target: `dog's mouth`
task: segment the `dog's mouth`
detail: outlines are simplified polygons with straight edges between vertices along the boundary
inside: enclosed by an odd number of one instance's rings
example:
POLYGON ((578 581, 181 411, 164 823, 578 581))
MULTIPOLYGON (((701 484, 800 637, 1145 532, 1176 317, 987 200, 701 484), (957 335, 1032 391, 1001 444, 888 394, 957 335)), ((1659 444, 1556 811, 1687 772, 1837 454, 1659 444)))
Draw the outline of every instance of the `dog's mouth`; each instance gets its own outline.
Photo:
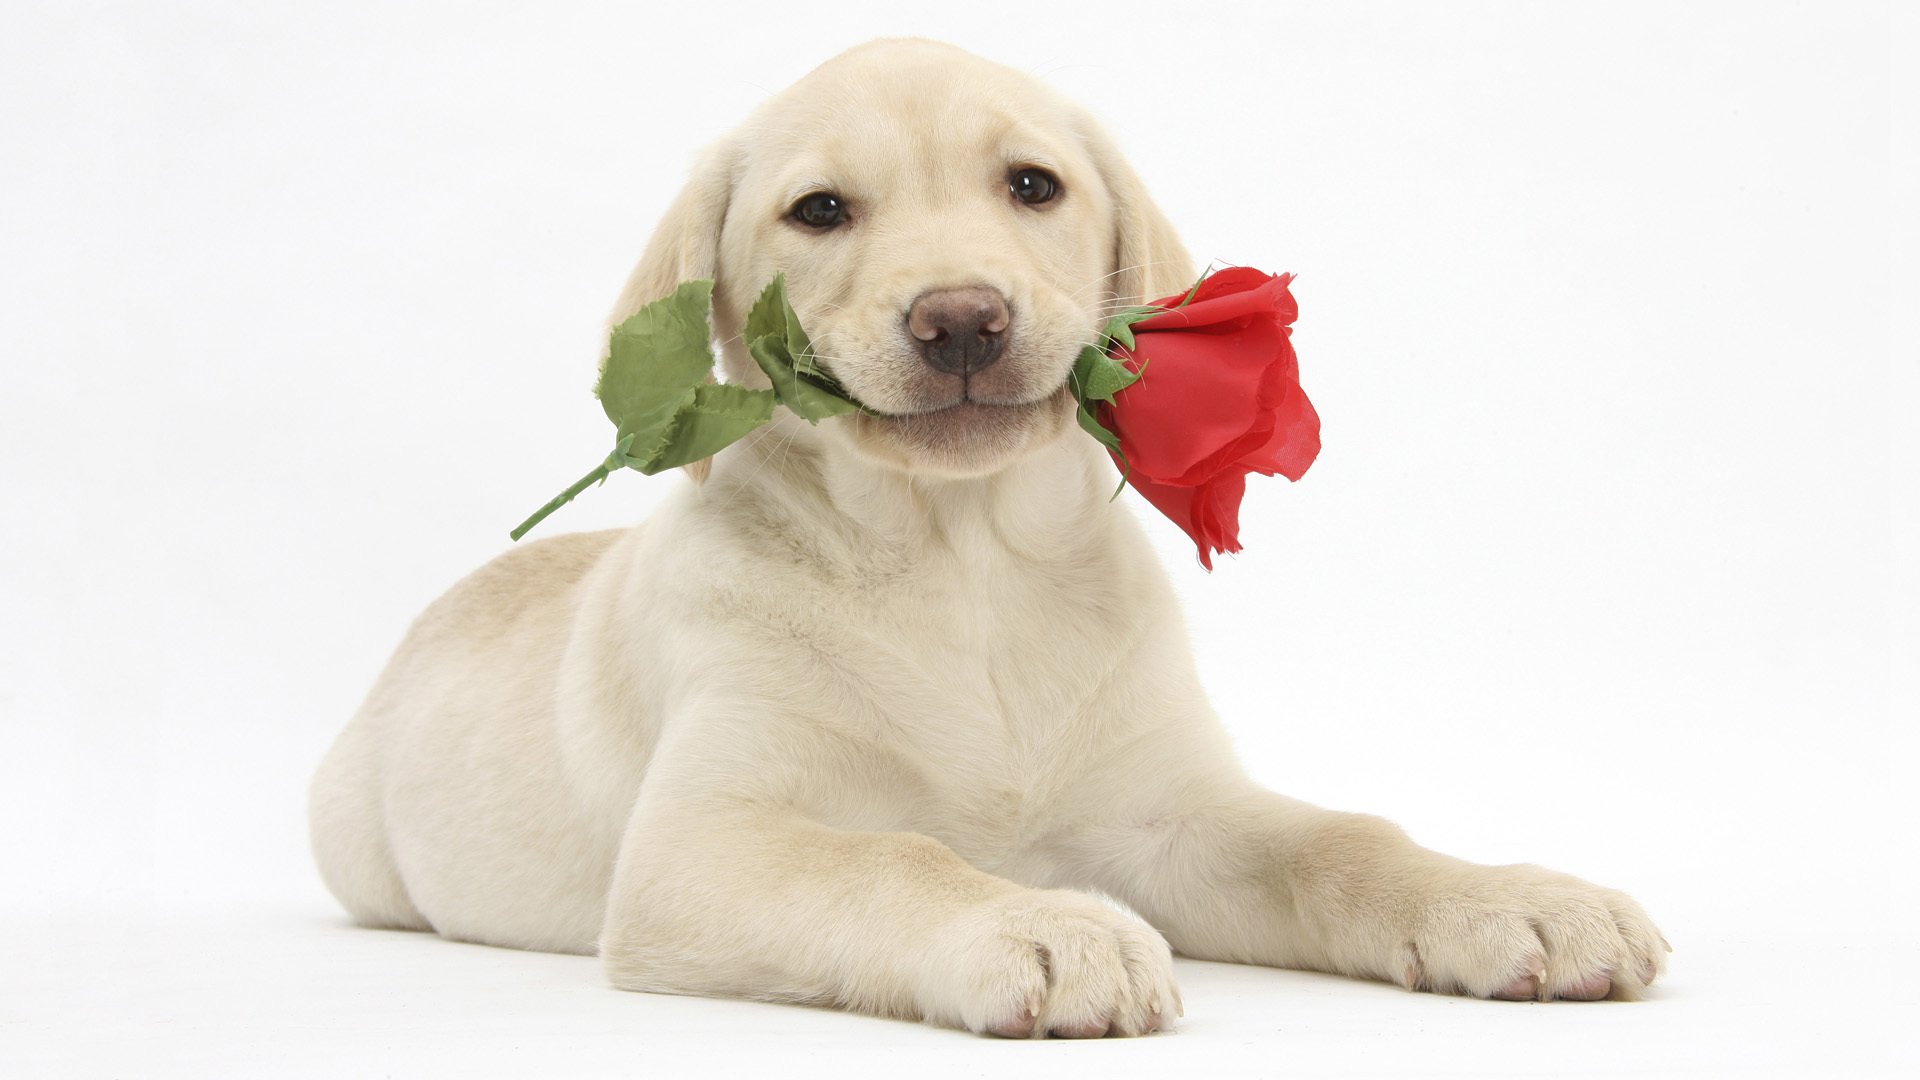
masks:
POLYGON ((973 410, 1015 410, 1028 409, 1055 399, 1067 392, 1067 384, 1063 383, 1036 395, 1019 397, 979 394, 964 386, 959 394, 945 401, 899 410, 882 410, 866 407, 879 418, 894 419, 929 418, 956 411, 973 410))
POLYGON ((1011 401, 981 400, 964 395, 944 403, 906 411, 870 413, 858 416, 859 428, 902 450, 931 455, 936 459, 959 465, 977 459, 983 464, 1031 443, 1032 439, 1054 429, 1066 413, 1064 402, 1071 398, 1065 383, 1043 395, 1011 401))
MULTIPOLYGON (((978 370, 943 373, 911 351, 891 357, 864 378, 839 378, 844 393, 862 406, 847 427, 855 444, 876 458, 912 469, 925 468, 952 475, 980 475, 1004 465, 1072 425, 1070 370, 1024 348, 1016 349, 1010 349, 978 370)), ((827 341, 824 334, 815 337, 816 345, 827 341)))

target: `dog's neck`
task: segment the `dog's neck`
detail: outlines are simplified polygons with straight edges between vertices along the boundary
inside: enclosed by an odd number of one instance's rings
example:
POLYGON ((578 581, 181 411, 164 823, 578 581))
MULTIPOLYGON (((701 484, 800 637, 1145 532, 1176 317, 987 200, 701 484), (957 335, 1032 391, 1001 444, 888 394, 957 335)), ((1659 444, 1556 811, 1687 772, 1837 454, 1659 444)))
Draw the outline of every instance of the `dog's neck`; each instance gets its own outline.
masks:
POLYGON ((701 494, 701 503, 717 514, 738 515, 740 528, 778 527, 776 521, 805 522, 804 535, 833 537, 845 550, 819 553, 850 565, 923 565, 933 562, 990 573, 1009 561, 1030 566, 1101 559, 1114 549, 1114 532, 1130 519, 1123 507, 1110 501, 1118 478, 1097 445, 1074 429, 1063 431, 992 474, 959 478, 912 471, 875 461, 798 419, 786 416, 719 456, 701 494))

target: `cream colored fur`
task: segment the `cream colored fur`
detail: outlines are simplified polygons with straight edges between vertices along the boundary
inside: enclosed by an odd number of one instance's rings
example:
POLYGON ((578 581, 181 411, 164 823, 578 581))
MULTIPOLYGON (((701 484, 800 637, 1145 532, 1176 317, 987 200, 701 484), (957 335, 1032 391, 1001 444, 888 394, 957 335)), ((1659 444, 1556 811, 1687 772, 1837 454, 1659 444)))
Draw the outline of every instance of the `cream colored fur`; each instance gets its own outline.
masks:
POLYGON ((313 842, 325 881, 357 921, 506 946, 594 954, 620 988, 825 1004, 1008 1035, 1140 1034, 1179 1014, 1170 955, 1325 970, 1439 991, 1517 997, 1633 997, 1663 966, 1663 940, 1626 895, 1530 866, 1474 866, 1419 848, 1383 819, 1316 809, 1248 782, 1199 686, 1174 598, 1133 518, 1108 498, 1116 477, 1059 392, 1073 355, 1111 305, 1177 292, 1196 270, 1135 176, 1089 117, 1024 76, 935 43, 896 40, 855 49, 812 73, 707 152, 619 298, 615 320, 690 277, 714 276, 726 379, 765 385, 735 337, 747 303, 778 269, 833 372, 863 401, 898 417, 777 422, 718 456, 641 527, 525 543, 459 583, 422 615, 319 771, 312 794, 313 842), (976 284, 1000 289, 1014 310, 1013 342, 976 404, 941 410, 942 387, 901 336, 902 313, 923 289, 976 284), (794 199, 820 188, 841 192, 856 211, 849 226, 819 234, 786 218, 794 199), (1006 173, 1034 163, 1059 175, 1064 195, 1042 208, 1009 199, 1006 173))

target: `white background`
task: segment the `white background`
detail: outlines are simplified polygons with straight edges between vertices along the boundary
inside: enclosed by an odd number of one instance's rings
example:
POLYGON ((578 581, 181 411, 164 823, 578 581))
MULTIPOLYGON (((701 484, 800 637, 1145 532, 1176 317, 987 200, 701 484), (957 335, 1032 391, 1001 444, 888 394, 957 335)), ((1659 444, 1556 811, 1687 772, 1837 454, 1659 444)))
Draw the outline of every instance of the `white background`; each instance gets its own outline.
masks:
MULTIPOLYGON (((0 68, 0 1074, 436 1075, 828 1071, 1391 1074, 1870 1072, 1913 1060, 1915 563, 1915 357, 1893 355, 1891 312, 1911 313, 1913 150, 1889 101, 1912 90, 1913 19, 1876 6, 1088 4, 565 5, 9 4, 0 68), (858 40, 903 32, 940 37, 1038 75, 1103 115, 1200 258, 1297 271, 1303 380, 1325 419, 1325 453, 1300 485, 1255 480, 1244 508, 1246 552, 1205 575, 1171 523, 1148 522, 1183 596, 1207 683, 1255 773, 1297 797, 1392 816, 1427 844, 1483 861, 1541 861, 1635 893, 1676 945, 1670 979, 1643 1005, 1529 1006, 1428 997, 1320 976, 1182 962, 1188 1017, 1175 1034, 1092 1045, 1006 1045, 912 1025, 808 1010, 615 993, 590 962, 352 930, 318 884, 304 846, 305 781, 415 611, 504 546, 506 529, 604 453, 605 424, 589 391, 599 321, 697 148, 811 66, 858 40)), ((546 531, 638 522, 676 479, 622 475, 549 521, 546 531)))

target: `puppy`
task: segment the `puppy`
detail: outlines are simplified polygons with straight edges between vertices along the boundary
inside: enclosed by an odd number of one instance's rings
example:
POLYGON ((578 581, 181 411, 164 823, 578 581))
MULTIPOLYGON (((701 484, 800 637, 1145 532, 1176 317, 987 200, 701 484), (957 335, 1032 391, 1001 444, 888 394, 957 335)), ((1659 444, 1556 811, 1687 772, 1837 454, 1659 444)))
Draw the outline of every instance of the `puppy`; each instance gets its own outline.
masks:
POLYGON ((756 292, 780 270, 826 369, 873 412, 809 425, 788 414, 708 461, 641 527, 526 543, 468 577, 426 609, 323 764, 311 790, 312 840, 325 883, 358 922, 518 948, 598 954, 616 987, 827 1005, 1013 1037, 1133 1035, 1156 1030, 1181 1012, 1170 955, 1312 969, 1501 1000, 1635 998, 1663 967, 1663 938, 1628 896, 1532 866, 1476 866, 1419 848, 1388 821, 1307 806, 1249 782, 1204 697, 1172 596, 1098 446, 1076 428, 1065 384, 1072 360, 1114 306, 1182 291, 1196 269, 1135 175, 1089 116, 1024 75, 939 44, 911 39, 863 45, 816 69, 704 154, 618 299, 615 322, 687 279, 712 277, 725 379, 767 385, 737 337, 756 292))

